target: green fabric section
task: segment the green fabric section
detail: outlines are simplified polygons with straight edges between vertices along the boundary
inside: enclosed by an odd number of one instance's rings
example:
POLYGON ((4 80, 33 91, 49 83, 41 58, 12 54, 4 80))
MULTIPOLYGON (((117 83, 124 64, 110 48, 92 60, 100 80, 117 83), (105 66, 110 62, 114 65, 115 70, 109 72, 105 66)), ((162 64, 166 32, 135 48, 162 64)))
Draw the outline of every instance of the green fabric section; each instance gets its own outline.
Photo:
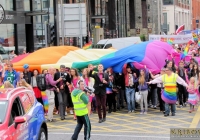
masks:
POLYGON ((113 57, 115 54, 115 52, 108 54, 96 60, 84 62, 75 62, 72 64, 72 68, 80 69, 80 70, 85 68, 89 66, 87 65, 90 64, 96 65, 100 64, 102 59, 109 58, 113 57))

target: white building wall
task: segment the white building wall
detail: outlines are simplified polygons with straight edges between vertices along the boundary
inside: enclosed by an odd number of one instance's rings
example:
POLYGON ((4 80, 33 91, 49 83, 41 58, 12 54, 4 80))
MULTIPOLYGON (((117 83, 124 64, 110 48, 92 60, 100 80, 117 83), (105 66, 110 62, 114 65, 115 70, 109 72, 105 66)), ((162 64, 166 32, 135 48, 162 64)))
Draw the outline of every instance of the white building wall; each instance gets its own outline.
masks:
POLYGON ((180 7, 172 5, 163 5, 162 10, 162 14, 165 13, 167 13, 167 24, 169 24, 169 32, 168 30, 167 34, 173 34, 175 31, 175 25, 176 25, 180 26, 184 24, 185 26, 185 30, 191 30, 191 9, 184 9, 180 7), (175 13, 177 14, 174 14, 175 13))

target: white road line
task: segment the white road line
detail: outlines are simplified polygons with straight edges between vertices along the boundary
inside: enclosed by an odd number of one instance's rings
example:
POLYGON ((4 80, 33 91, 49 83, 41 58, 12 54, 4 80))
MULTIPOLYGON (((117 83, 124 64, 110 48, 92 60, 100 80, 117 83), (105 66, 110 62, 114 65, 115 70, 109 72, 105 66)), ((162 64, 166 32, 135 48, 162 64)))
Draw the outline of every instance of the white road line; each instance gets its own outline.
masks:
MULTIPOLYGON (((126 135, 116 135, 102 134, 93 134, 92 132, 91 136, 100 136, 109 137, 107 136, 112 137, 129 137, 138 138, 136 137, 141 138, 150 138, 165 139, 169 139, 170 137, 156 136, 140 136, 126 135)), ((71 135, 74 133, 59 133, 58 133, 51 132, 47 134, 51 135, 71 135)), ((80 133, 80 135, 84 135, 82 134, 80 133)))

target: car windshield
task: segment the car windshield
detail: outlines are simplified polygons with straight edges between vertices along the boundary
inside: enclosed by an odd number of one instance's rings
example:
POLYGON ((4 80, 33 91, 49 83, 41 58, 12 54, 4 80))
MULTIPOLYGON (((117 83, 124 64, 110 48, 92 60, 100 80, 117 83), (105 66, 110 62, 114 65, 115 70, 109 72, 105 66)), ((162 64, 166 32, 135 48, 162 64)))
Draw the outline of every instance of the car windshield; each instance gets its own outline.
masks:
POLYGON ((8 102, 6 101, 0 101, 0 124, 3 123, 4 120, 6 115, 7 106, 8 102))

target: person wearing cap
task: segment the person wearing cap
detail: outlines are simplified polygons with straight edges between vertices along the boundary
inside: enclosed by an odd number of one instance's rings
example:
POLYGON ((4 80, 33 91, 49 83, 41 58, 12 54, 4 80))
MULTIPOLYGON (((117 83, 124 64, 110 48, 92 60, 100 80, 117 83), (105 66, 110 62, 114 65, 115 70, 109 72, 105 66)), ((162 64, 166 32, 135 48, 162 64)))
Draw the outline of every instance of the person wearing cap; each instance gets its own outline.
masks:
POLYGON ((60 78, 61 78, 63 79, 56 84, 56 85, 59 89, 59 92, 57 92, 57 95, 59 103, 59 111, 61 119, 62 120, 66 119, 65 118, 65 115, 67 103, 67 94, 69 94, 69 90, 68 86, 71 82, 70 76, 69 74, 65 72, 65 65, 60 65, 60 73, 59 70, 56 74, 55 72, 54 79, 55 81, 59 79, 60 78))
POLYGON ((166 117, 169 116, 170 111, 169 106, 171 106, 171 110, 172 116, 175 116, 176 109, 177 93, 177 83, 186 87, 187 89, 188 85, 181 77, 179 77, 177 73, 172 72, 172 68, 168 67, 165 70, 165 74, 149 82, 148 83, 148 84, 163 83, 164 87, 164 89, 161 97, 163 101, 164 99, 165 105, 165 112, 164 116, 166 117))
POLYGON ((28 64, 24 64, 23 66, 24 70, 23 72, 25 81, 29 84, 31 84, 32 71, 31 73, 29 70, 29 65, 28 64))

